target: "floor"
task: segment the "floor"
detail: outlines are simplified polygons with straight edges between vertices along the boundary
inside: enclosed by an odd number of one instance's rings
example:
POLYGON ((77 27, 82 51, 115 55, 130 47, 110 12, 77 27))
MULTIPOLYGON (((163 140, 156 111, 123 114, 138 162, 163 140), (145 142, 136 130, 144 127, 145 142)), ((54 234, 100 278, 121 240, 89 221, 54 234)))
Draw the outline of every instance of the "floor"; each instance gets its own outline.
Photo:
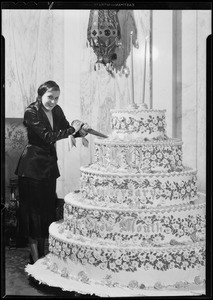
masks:
POLYGON ((29 248, 12 248, 6 247, 3 250, 2 261, 1 265, 3 268, 1 278, 1 293, 2 298, 6 296, 8 297, 15 296, 15 297, 22 296, 32 296, 33 298, 37 296, 43 298, 43 297, 58 298, 66 298, 87 297, 87 295, 83 295, 73 292, 65 292, 60 289, 48 286, 41 284, 32 278, 30 278, 24 270, 25 266, 29 261, 29 248))

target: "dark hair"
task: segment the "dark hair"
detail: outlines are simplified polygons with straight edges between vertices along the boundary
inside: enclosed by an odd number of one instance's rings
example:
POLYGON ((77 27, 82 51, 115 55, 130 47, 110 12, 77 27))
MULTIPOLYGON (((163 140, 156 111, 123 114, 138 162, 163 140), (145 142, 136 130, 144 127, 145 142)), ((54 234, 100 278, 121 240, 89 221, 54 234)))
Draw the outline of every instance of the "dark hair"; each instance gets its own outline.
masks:
POLYGON ((37 99, 41 99, 41 97, 45 94, 47 90, 51 89, 52 90, 59 90, 60 92, 60 89, 57 83, 53 81, 48 81, 39 86, 38 90, 37 91, 38 95, 37 99))

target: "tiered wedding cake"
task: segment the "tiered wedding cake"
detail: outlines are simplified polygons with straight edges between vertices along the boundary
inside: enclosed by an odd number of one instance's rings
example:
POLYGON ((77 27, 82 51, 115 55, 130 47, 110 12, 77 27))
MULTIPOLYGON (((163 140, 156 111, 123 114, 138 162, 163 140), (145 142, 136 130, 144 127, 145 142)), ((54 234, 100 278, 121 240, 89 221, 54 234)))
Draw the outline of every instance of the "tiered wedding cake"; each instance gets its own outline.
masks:
POLYGON ((197 170, 182 167, 182 140, 167 138, 166 131, 165 110, 137 109, 131 107, 126 109, 112 110, 111 126, 113 131, 108 139, 96 139, 95 144, 95 162, 89 166, 81 167, 81 186, 80 191, 68 194, 65 198, 64 211, 64 219, 58 222, 52 223, 49 229, 49 253, 42 262, 45 268, 57 276, 58 282, 63 279, 63 289, 72 290, 74 281, 77 284, 75 288, 78 292, 96 294, 102 296, 154 295, 162 291, 194 291, 199 290, 205 292, 205 201, 197 192, 197 170))

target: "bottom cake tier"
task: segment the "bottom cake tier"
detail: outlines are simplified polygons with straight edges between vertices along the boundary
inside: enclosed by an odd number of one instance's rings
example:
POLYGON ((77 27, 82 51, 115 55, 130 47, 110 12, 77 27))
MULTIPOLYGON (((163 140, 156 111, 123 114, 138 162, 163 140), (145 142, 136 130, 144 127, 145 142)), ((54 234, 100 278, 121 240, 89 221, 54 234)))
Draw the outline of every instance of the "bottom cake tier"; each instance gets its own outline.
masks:
POLYGON ((205 284, 205 242, 197 242, 184 245, 165 245, 161 247, 119 247, 106 242, 101 243, 90 239, 72 235, 67 236, 59 231, 62 221, 52 223, 49 229, 49 253, 45 258, 46 267, 54 273, 68 280, 76 279, 87 284, 97 284, 101 286, 106 286, 117 287, 134 290, 165 289, 173 288, 177 290, 205 284))

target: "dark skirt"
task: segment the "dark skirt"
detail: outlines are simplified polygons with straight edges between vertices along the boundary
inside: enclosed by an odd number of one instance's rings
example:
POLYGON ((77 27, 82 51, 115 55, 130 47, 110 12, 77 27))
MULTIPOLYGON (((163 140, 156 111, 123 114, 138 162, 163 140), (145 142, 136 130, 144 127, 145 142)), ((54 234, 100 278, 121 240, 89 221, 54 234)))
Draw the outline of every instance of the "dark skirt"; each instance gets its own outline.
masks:
POLYGON ((43 238, 47 238, 49 234, 48 228, 50 224, 56 220, 56 180, 55 178, 48 180, 38 180, 30 178, 23 177, 19 177, 19 230, 20 234, 23 238, 27 238, 31 237, 33 239, 43 238))

